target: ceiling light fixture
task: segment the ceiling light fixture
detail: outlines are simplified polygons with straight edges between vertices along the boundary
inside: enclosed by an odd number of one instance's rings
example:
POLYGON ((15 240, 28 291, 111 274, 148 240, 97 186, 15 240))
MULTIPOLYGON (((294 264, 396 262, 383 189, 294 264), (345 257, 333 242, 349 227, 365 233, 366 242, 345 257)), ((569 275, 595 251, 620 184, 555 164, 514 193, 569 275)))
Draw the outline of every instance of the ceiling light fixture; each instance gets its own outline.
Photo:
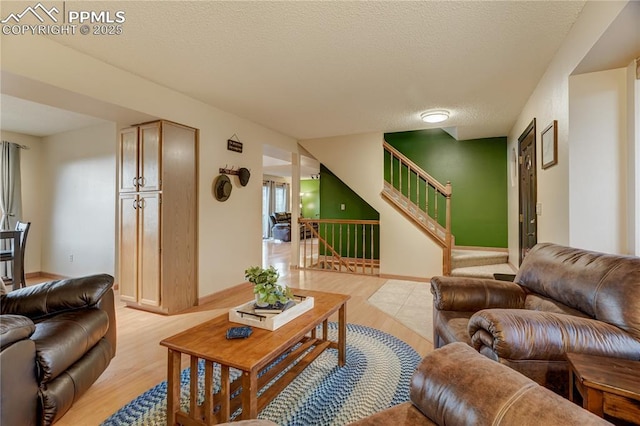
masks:
POLYGON ((444 110, 439 110, 437 111, 430 111, 422 113, 420 116, 423 121, 429 123, 439 123, 444 121, 449 118, 449 112, 444 110))

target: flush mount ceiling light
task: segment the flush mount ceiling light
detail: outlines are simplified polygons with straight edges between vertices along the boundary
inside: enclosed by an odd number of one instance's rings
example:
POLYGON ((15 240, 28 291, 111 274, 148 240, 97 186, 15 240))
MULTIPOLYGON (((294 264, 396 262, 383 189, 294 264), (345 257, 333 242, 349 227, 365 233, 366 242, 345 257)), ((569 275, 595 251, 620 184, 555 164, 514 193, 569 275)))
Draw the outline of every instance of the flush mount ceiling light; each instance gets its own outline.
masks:
POLYGON ((437 111, 430 111, 422 113, 420 116, 423 121, 429 123, 439 123, 444 121, 449 118, 449 112, 444 110, 439 110, 437 111))

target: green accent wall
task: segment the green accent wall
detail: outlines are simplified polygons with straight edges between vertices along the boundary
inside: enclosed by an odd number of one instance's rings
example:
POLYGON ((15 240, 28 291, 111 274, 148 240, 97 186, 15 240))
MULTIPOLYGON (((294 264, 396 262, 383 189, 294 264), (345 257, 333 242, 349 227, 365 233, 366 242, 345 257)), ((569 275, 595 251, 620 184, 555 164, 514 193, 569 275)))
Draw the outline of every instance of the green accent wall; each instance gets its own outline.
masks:
POLYGON ((302 206, 301 213, 303 218, 312 219, 318 219, 320 216, 320 180, 315 180, 310 179, 306 180, 301 180, 300 183, 301 202, 302 206))
MULTIPOLYGON (((379 220, 379 213, 321 163, 320 168, 320 219, 345 219, 368 220, 379 220), (341 210, 341 204, 345 204, 345 210, 341 210)), ((339 232, 337 226, 333 233, 327 232, 321 226, 319 233, 330 242, 332 239, 338 240, 339 232)), ((379 227, 375 227, 373 238, 375 248, 373 258, 379 259, 379 227)), ((371 236, 367 231, 365 237, 366 258, 370 258, 371 236)), ((349 245, 351 248, 356 247, 354 236, 353 226, 349 233, 351 240, 349 245)), ((355 254, 346 252, 346 242, 344 242, 341 256, 352 256, 355 254)), ((346 225, 343 225, 343 237, 347 235, 346 225)), ((357 246, 362 248, 362 244, 360 241, 357 246)), ((361 256, 360 252, 356 255, 361 256)))
MULTIPOLYGON (((502 248, 508 246, 507 207, 507 137, 501 137, 458 141, 440 128, 407 132, 387 133, 383 136, 387 142, 444 185, 450 180, 452 187, 451 210, 452 231, 457 246, 497 247, 502 248)), ((389 156, 385 155, 385 179, 389 180, 390 172, 389 156)), ((439 215, 439 222, 443 223, 443 215, 439 215)))

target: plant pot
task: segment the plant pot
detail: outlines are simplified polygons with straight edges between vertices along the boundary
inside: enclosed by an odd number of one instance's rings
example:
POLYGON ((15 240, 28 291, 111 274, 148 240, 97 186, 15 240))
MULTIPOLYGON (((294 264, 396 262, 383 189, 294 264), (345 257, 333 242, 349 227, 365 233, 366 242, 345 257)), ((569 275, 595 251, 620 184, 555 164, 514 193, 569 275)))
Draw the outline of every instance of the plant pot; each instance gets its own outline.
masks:
POLYGON ((269 303, 262 301, 259 300, 259 297, 256 293, 255 298, 255 303, 257 307, 264 307, 269 306, 269 303))

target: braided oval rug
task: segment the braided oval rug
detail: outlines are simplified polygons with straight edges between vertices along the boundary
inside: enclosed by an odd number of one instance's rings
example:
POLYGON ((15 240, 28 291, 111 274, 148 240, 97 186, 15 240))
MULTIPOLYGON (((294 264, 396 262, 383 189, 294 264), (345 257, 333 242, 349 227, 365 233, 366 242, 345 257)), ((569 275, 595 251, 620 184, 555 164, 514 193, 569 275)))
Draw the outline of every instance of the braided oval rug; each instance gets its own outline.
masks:
MULTIPOLYGON (((409 385, 410 379, 421 358, 412 347, 395 337, 376 329, 354 324, 347 324, 347 364, 341 368, 337 366, 337 349, 327 349, 314 361, 259 413, 258 418, 271 420, 279 425, 344 425, 389 407, 409 400, 409 385)), ((166 382, 162 382, 130 402, 107 419, 101 426, 121 426, 166 425, 166 382)), ((189 401, 189 367, 181 373, 181 403, 183 411, 188 411, 189 401)), ((331 322, 329 326, 329 338, 337 341, 337 323, 331 322)), ((214 391, 219 390, 220 376, 219 365, 214 368, 214 391)), ((199 365, 199 380, 204 381, 204 362, 199 365)), ((240 371, 231 369, 231 381, 239 377, 240 371)), ((237 417, 241 410, 237 410, 232 417, 237 417)), ((203 401, 203 394, 198 398, 203 401)))

